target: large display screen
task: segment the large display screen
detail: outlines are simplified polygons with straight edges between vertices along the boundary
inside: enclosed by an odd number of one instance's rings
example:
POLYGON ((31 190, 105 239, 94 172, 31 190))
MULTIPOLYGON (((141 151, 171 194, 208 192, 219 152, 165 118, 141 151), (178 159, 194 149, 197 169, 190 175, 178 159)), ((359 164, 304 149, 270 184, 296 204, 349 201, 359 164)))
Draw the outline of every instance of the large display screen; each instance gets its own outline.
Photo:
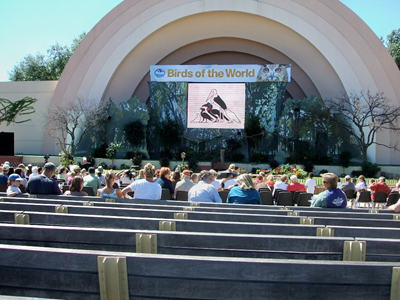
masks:
POLYGON ((244 129, 245 121, 245 83, 188 83, 188 101, 187 128, 230 129, 244 129))

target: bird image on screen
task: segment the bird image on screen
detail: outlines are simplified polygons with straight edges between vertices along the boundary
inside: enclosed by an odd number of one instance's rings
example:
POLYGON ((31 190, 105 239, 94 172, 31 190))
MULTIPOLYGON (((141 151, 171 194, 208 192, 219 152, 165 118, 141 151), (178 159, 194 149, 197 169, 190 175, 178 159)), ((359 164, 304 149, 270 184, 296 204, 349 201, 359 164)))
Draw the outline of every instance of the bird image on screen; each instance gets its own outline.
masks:
POLYGON ((260 69, 257 76, 257 82, 287 82, 288 78, 287 65, 281 64, 270 64, 268 65, 263 65, 260 69))
POLYGON ((232 110, 228 108, 224 100, 221 98, 216 89, 212 89, 209 94, 209 95, 205 101, 206 103, 200 107, 200 112, 196 116, 190 123, 199 122, 201 123, 206 122, 232 122, 241 123, 240 119, 237 116, 232 110))

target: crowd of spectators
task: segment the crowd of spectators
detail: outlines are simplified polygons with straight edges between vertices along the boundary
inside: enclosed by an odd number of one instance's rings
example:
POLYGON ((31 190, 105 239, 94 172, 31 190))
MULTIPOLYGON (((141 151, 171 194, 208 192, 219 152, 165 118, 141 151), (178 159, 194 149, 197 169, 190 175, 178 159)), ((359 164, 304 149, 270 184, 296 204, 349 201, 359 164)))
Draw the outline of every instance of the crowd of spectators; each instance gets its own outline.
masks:
MULTIPOLYGON (((260 191, 270 191, 285 190, 291 192, 297 191, 310 193, 315 195, 309 204, 313 207, 344 208, 348 206, 348 196, 354 194, 355 203, 362 192, 370 191, 372 203, 377 193, 382 192, 389 196, 390 192, 398 193, 400 189, 400 180, 392 190, 386 184, 385 177, 381 177, 375 182, 372 178, 368 185, 365 178, 362 174, 356 179, 352 179, 349 175, 345 176, 345 182, 341 183, 337 175, 333 173, 322 174, 323 191, 316 194, 317 185, 313 173, 309 173, 305 184, 300 183, 296 175, 289 176, 285 175, 276 176, 262 172, 253 177, 248 174, 239 174, 232 163, 226 171, 218 172, 213 170, 201 171, 198 175, 189 170, 182 170, 181 172, 177 169, 173 172, 165 166, 158 170, 149 162, 140 171, 130 170, 123 170, 117 173, 112 170, 105 172, 101 166, 94 168, 84 157, 82 168, 74 165, 67 168, 61 166, 57 168, 53 163, 49 162, 42 167, 20 164, 15 169, 7 162, 0 165, 0 185, 7 185, 7 196, 16 196, 23 193, 80 196, 88 196, 85 186, 90 188, 94 192, 90 195, 95 195, 105 198, 131 198, 156 200, 161 199, 163 189, 168 190, 172 200, 179 191, 187 193, 188 201, 195 202, 222 202, 219 192, 224 191, 228 194, 226 198, 226 203, 247 204, 261 204, 260 191)), ((393 211, 400 212, 400 201, 388 207, 393 211)))

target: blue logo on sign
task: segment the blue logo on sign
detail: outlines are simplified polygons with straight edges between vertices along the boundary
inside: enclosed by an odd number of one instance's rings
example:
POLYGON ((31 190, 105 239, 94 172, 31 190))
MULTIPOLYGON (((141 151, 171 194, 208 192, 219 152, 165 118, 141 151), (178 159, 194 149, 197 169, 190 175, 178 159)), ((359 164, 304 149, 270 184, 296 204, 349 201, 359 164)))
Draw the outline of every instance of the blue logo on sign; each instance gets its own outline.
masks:
POLYGON ((156 69, 154 73, 155 76, 159 78, 163 77, 165 75, 165 71, 162 69, 156 69))

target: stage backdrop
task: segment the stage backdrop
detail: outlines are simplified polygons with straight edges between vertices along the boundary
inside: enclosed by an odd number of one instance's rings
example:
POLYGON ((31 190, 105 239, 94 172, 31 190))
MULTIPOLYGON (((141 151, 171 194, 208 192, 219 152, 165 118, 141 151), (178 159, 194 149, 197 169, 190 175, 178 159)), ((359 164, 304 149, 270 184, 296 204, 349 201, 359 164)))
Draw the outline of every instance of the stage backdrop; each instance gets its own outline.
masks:
POLYGON ((150 156, 157 156, 163 151, 177 152, 185 147, 190 148, 199 153, 200 159, 203 153, 219 152, 220 148, 230 148, 227 159, 233 160, 248 157, 255 152, 268 154, 276 152, 278 144, 274 132, 277 128, 279 118, 283 111, 284 97, 287 84, 290 80, 291 69, 290 65, 275 64, 273 65, 203 65, 187 66, 183 65, 171 66, 150 66, 151 79, 149 83, 150 95, 150 118, 148 126, 148 149, 150 156))

